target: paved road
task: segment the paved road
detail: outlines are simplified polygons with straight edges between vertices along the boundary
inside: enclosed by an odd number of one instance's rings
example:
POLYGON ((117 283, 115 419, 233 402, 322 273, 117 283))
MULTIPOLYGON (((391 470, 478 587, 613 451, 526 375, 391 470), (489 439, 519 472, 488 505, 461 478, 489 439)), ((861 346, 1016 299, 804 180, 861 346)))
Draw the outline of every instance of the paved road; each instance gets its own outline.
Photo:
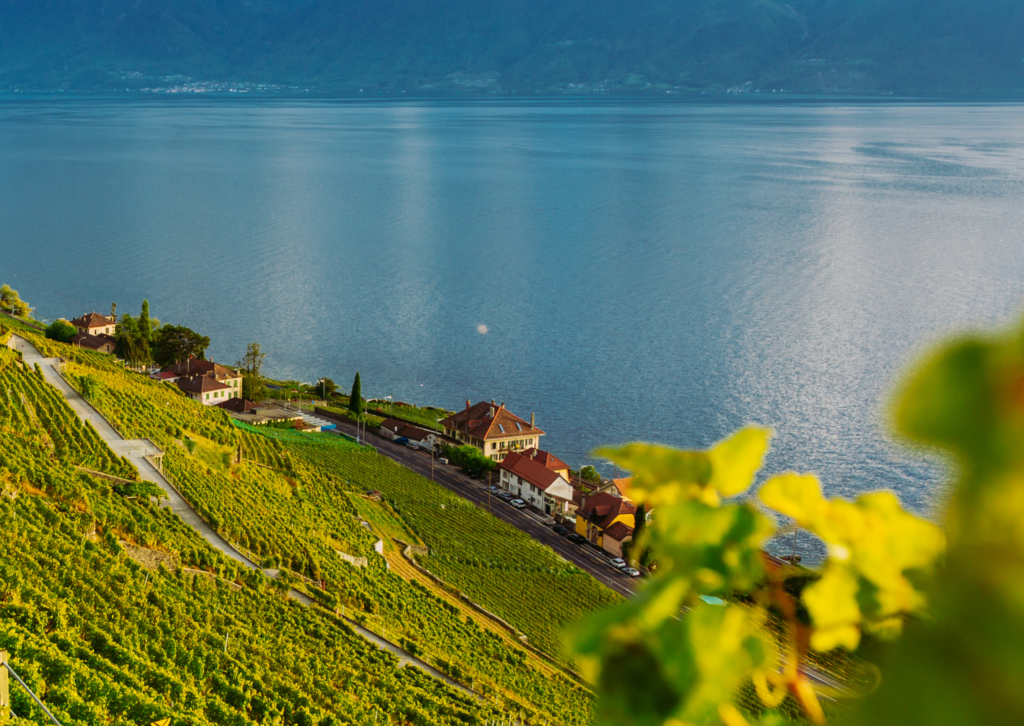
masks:
MULTIPOLYGON (((530 535, 620 594, 628 597, 634 593, 634 581, 614 568, 609 562, 610 557, 592 545, 575 545, 557 534, 544 521, 539 513, 529 510, 517 510, 496 497, 488 496, 487 483, 473 480, 454 467, 439 465, 435 458, 433 479, 448 489, 530 535)), ((367 443, 377 448, 378 452, 427 478, 431 478, 431 457, 429 452, 415 451, 386 439, 368 429, 367 443)), ((356 436, 356 424, 350 420, 314 414, 322 418, 329 418, 337 424, 339 430, 352 436, 356 436)))
MULTIPOLYGON (((257 565, 239 552, 213 529, 197 512, 180 493, 145 457, 160 453, 153 443, 147 440, 127 440, 58 373, 55 367, 59 359, 47 359, 28 341, 14 334, 7 343, 8 347, 20 351, 25 362, 32 368, 37 362, 43 371, 45 379, 60 391, 76 414, 91 425, 114 452, 127 458, 138 469, 142 479, 155 483, 167 493, 168 499, 160 504, 175 512, 183 521, 194 529, 215 549, 250 569, 260 569, 257 565)), ((346 617, 346 622, 363 637, 377 646, 394 654, 402 666, 413 665, 454 687, 475 696, 473 691, 392 643, 346 617)), ((288 596, 304 605, 312 607, 317 604, 302 592, 291 590, 288 596)), ((273 573, 263 572, 273 578, 273 573)))

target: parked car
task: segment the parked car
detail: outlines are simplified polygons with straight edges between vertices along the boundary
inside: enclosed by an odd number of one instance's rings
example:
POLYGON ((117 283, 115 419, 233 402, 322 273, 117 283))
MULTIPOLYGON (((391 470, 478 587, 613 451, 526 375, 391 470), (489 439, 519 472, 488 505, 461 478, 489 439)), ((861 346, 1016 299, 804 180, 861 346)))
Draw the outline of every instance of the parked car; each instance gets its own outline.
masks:
POLYGON ((420 446, 418 442, 412 441, 410 441, 405 445, 409 448, 413 450, 419 450, 420 446))
POLYGON ((617 569, 621 570, 626 567, 628 563, 622 558, 615 558, 610 560, 610 564, 617 569))
POLYGON ((504 501, 509 501, 515 498, 513 494, 507 491, 501 491, 496 495, 504 501))
POLYGON ((448 459, 444 457, 440 457, 438 461, 439 461, 439 464, 444 465, 448 465, 448 459))
POLYGON ((583 544, 587 542, 586 538, 581 535, 574 532, 569 534, 567 538, 570 541, 576 544, 583 544))
POLYGON ((566 536, 570 533, 568 529, 562 525, 555 525, 552 530, 557 534, 561 536, 566 536))
POLYGON ((639 577, 641 573, 636 569, 632 567, 625 567, 620 571, 624 574, 630 577, 639 577))
POLYGON ((405 437, 399 437, 395 439, 394 438, 394 443, 401 445, 408 445, 409 443, 409 439, 405 437))
POLYGON ((525 509, 527 506, 526 502, 520 499, 513 499, 510 503, 514 508, 519 509, 525 509))
POLYGON ((488 487, 488 491, 493 495, 498 495, 501 491, 498 487, 491 485, 493 486, 488 487))

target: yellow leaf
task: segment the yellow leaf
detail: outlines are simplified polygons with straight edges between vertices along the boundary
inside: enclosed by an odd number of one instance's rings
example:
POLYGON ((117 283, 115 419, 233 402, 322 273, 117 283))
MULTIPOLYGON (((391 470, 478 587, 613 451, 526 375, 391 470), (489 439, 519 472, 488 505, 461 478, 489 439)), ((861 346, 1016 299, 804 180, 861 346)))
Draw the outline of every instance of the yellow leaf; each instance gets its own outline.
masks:
POLYGON ((621 447, 598 449, 594 456, 610 459, 621 467, 633 473, 634 477, 631 491, 633 498, 639 501, 649 501, 657 507, 703 497, 711 475, 711 463, 707 453, 698 451, 682 451, 659 445, 640 443, 632 443, 621 447))
POLYGON ((796 520, 798 524, 805 527, 818 520, 826 508, 827 503, 822 494, 820 480, 813 474, 798 474, 790 472, 773 477, 760 488, 759 497, 765 505, 796 520))
POLYGON ((854 650, 859 642, 860 633, 858 625, 862 616, 857 601, 858 584, 856 578, 845 568, 835 565, 829 565, 820 580, 804 590, 803 598, 815 627, 811 643, 816 650, 825 651, 841 645, 854 650))
POLYGON ((749 488, 762 465, 772 433, 770 429, 750 427, 739 431, 712 447, 708 453, 712 467, 710 485, 724 497, 736 496, 749 488))

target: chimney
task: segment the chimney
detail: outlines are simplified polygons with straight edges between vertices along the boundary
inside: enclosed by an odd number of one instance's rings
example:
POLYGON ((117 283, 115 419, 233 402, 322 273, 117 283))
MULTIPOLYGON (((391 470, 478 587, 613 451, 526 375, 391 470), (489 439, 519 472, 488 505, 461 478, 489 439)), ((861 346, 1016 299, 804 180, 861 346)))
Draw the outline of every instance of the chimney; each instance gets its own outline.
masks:
POLYGON ((531 418, 530 423, 531 429, 536 427, 535 426, 535 415, 532 411, 531 414, 531 418))
POLYGON ((502 402, 499 407, 500 409, 504 409, 506 403, 502 402))
POLYGON ((493 406, 489 409, 489 417, 493 418, 495 414, 495 410, 493 406))
POLYGON ((494 406, 495 404, 495 402, 493 398, 490 402, 491 406, 494 406))
POLYGON ((467 411, 470 409, 471 405, 470 401, 468 398, 466 401, 466 409, 467 411))

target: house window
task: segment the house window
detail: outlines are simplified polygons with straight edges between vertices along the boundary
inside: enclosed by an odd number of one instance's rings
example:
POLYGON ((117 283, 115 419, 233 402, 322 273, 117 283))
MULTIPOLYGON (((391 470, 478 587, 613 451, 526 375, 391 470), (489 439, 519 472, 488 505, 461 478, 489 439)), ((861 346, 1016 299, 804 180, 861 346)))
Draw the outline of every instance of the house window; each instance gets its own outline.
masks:
POLYGON ((492 443, 492 450, 493 450, 497 448, 497 443, 492 443))
POLYGON ((210 395, 209 394, 205 394, 205 399, 208 400, 209 400, 210 395))

